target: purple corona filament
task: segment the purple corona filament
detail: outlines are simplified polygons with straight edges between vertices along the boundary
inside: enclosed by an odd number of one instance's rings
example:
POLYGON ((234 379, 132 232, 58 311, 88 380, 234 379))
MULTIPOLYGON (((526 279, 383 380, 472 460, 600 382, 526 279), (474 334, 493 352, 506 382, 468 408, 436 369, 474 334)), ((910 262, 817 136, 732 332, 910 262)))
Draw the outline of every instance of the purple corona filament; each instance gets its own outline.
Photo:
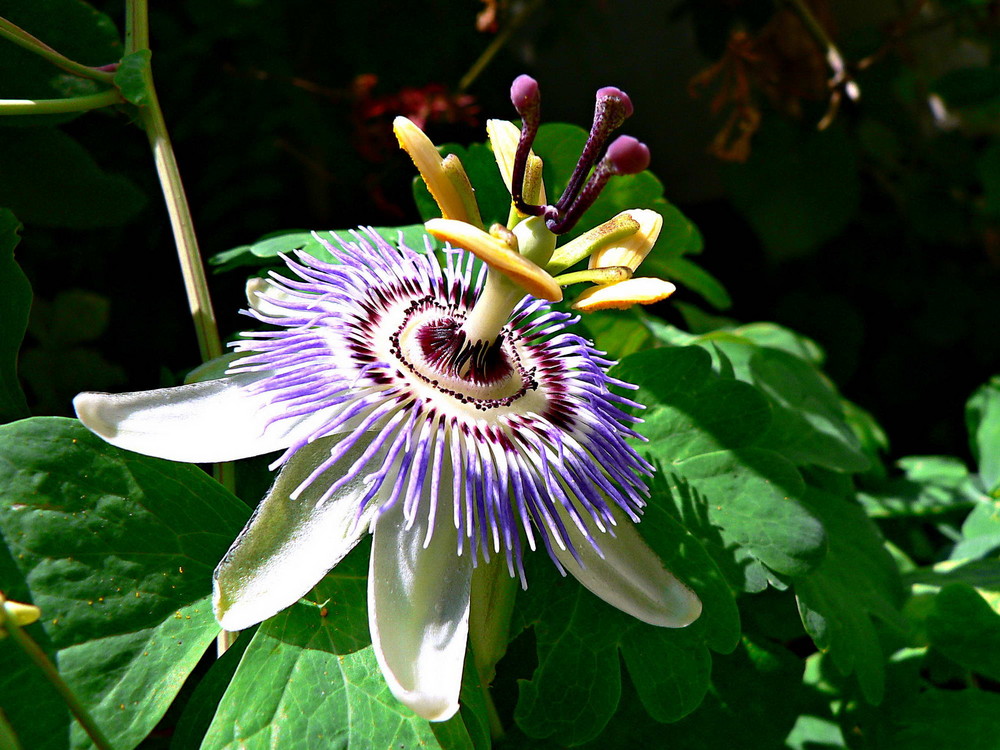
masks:
POLYGON ((637 174, 649 166, 649 152, 647 147, 631 137, 620 138, 613 142, 601 162, 597 162, 610 136, 633 112, 633 106, 627 94, 615 87, 604 87, 597 92, 594 116, 589 135, 579 159, 563 193, 556 203, 542 206, 531 205, 523 199, 524 182, 529 152, 540 125, 540 94, 537 82, 528 75, 520 75, 511 87, 511 101, 522 119, 521 133, 512 170, 512 199, 517 210, 528 216, 545 216, 547 228, 555 234, 562 234, 570 231, 582 215, 593 203, 612 175, 637 174))
POLYGON ((611 385, 630 387, 605 375, 609 364, 586 340, 566 330, 577 319, 527 295, 516 308, 496 341, 473 368, 460 372, 465 341, 459 333, 483 287, 483 274, 476 273, 471 254, 448 253, 442 265, 433 254, 394 247, 371 231, 341 249, 326 245, 338 264, 326 264, 300 252, 298 262, 288 261, 298 280, 272 275, 266 313, 251 309, 251 315, 278 328, 250 334, 235 347, 245 354, 231 372, 270 372, 254 387, 283 406, 278 422, 339 403, 343 408, 313 433, 303 434, 277 462, 282 464, 306 445, 329 435, 347 433, 305 483, 337 469, 341 476, 324 491, 327 499, 357 480, 369 483, 357 513, 382 496, 381 512, 400 502, 406 515, 437 513, 438 493, 425 487, 453 483, 454 505, 440 510, 454 513, 460 554, 488 561, 492 553, 504 553, 510 573, 524 579, 520 534, 533 549, 538 536, 561 571, 565 569, 553 553, 553 543, 577 556, 564 524, 573 523, 598 550, 592 529, 602 531, 614 525, 610 502, 637 521, 647 490, 640 476, 652 469, 624 439, 637 434, 625 425, 637 420, 619 408, 634 403, 608 390, 611 385))

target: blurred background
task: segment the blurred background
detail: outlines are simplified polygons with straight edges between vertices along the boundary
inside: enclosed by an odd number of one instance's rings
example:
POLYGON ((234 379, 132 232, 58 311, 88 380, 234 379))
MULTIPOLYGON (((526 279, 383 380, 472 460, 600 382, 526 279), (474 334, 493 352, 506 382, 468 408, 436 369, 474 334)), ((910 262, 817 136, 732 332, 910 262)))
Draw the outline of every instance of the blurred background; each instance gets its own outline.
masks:
MULTIPOLYGON (((154 75, 206 258, 279 230, 415 223, 412 163, 396 148, 390 121, 401 113, 421 124, 436 143, 483 141, 487 117, 516 118, 507 96, 512 78, 528 72, 541 83, 543 119, 589 126, 595 89, 613 84, 630 93, 637 111, 622 130, 647 142, 667 195, 701 230, 705 247, 698 261, 726 286, 734 302, 722 311, 685 289, 675 298, 708 314, 742 322, 773 320, 814 338, 827 351, 827 371, 845 395, 873 413, 889 435, 892 456, 933 453, 967 456, 962 408, 971 391, 1000 369, 1000 35, 1000 3, 987 0, 527 0, 432 0, 425 3, 282 0, 188 0, 150 9, 154 75)), ((170 231, 146 140, 125 112, 99 111, 38 124, 25 117, 0 119, 0 200, 26 225, 16 254, 34 289, 35 303, 19 366, 34 414, 66 414, 77 391, 137 389, 176 383, 199 359, 170 231)), ((0 13, 71 57, 95 66, 119 59, 122 1, 0 0, 0 13), (96 10, 108 15, 83 36, 66 19, 96 10)), ((7 98, 68 95, 82 85, 12 45, 0 46, 0 95, 7 98)), ((245 273, 230 271, 209 278, 222 336, 240 331, 245 273)), ((699 327, 711 320, 668 304, 655 310, 680 325, 699 327)))

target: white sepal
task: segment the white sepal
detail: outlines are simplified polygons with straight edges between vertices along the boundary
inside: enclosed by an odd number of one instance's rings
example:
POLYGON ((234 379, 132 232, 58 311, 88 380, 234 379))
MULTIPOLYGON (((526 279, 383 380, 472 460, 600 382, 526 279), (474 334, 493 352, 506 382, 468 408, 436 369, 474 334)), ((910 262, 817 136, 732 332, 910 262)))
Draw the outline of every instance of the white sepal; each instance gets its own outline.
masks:
POLYGON ((358 519, 359 501, 370 487, 364 480, 364 472, 340 489, 334 497, 320 502, 325 492, 361 454, 366 445, 357 446, 342 459, 301 489, 295 500, 289 497, 329 454, 337 438, 323 438, 297 451, 282 469, 271 489, 216 569, 213 578, 213 605, 219 625, 230 631, 243 630, 277 613, 300 599, 355 546, 369 529, 378 498, 373 501, 358 519))
POLYGON ((633 522, 614 509, 617 525, 613 527, 614 534, 597 532, 595 536, 603 554, 603 558, 583 536, 575 524, 571 522, 565 524, 571 540, 583 563, 583 568, 569 552, 553 546, 553 551, 568 572, 593 593, 616 608, 644 622, 657 626, 677 628, 689 625, 698 618, 702 610, 701 602, 695 593, 672 574, 642 538, 633 522))
POLYGON ((265 372, 245 372, 219 379, 155 390, 115 394, 88 392, 77 395, 73 402, 78 417, 86 427, 110 444, 142 454, 178 461, 201 463, 230 461, 285 449, 299 439, 304 439, 334 417, 341 407, 327 407, 300 417, 270 420, 281 413, 281 407, 269 404, 271 394, 254 388, 254 384, 270 374, 265 372))

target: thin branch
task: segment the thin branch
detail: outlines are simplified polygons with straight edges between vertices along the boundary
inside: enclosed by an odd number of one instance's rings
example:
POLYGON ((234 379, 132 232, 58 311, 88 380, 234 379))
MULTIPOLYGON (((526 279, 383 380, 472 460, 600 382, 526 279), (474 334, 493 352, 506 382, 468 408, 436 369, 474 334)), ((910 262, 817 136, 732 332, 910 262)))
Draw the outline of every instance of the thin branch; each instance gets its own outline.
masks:
POLYGON ((66 71, 75 75, 104 83, 113 83, 114 73, 95 68, 81 64, 63 55, 29 33, 4 18, 0 17, 0 36, 4 37, 15 44, 43 58, 66 71))
MULTIPOLYGON (((140 119, 149 139, 172 228, 192 318, 195 326, 201 357, 205 361, 222 355, 222 349, 203 265, 190 211, 176 159, 153 82, 151 70, 146 68, 144 82, 149 101, 138 108, 140 119)), ((125 54, 132 54, 148 48, 149 36, 146 0, 127 0, 125 54)))
POLYGON ((11 618, 6 618, 4 625, 6 631, 48 680, 59 694, 77 720, 99 750, 111 750, 112 746, 80 700, 66 683, 59 672, 44 652, 30 636, 11 618))
POLYGON ((784 4, 794 12, 821 49, 827 64, 832 74, 828 84, 831 90, 830 106, 817 127, 822 130, 829 126, 838 112, 841 101, 844 96, 853 101, 860 99, 860 90, 852 75, 848 70, 841 52, 804 0, 783 0, 784 4))
POLYGON ((80 112, 111 106, 124 101, 117 89, 110 89, 99 93, 83 96, 54 99, 0 99, 0 115, 38 115, 80 112))
POLYGON ((515 32, 519 30, 533 13, 541 6, 543 0, 533 0, 522 8, 494 38, 460 80, 458 85, 457 92, 462 93, 466 92, 495 56, 503 47, 515 32))

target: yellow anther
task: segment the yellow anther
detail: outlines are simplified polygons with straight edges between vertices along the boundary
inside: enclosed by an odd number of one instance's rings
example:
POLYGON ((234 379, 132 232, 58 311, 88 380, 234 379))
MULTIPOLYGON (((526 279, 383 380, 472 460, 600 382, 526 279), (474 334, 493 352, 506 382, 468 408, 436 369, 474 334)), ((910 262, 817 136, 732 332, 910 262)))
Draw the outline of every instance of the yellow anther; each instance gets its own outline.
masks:
POLYGON ((470 182, 458 158, 442 158, 431 140, 409 119, 401 116, 394 119, 393 130, 401 147, 409 155, 445 218, 467 222, 481 228, 482 223, 470 182))
POLYGON ((503 241, 492 236, 486 232, 463 222, 444 219, 434 219, 425 223, 425 229, 437 239, 449 242, 454 246, 468 250, 482 260, 493 270, 498 272, 533 296, 551 301, 560 301, 562 297, 562 289, 552 276, 536 264, 513 250, 503 241))
POLYGON ((636 221, 639 226, 638 231, 616 242, 600 247, 590 258, 589 265, 590 269, 612 266, 629 266, 634 272, 653 247, 661 231, 663 220, 658 212, 647 209, 631 209, 615 217, 628 217, 636 221))
POLYGON ((626 309, 636 304, 650 304, 661 301, 671 295, 677 288, 671 283, 657 278, 641 277, 607 285, 591 287, 583 292, 572 306, 574 309, 586 312, 609 309, 626 309))

